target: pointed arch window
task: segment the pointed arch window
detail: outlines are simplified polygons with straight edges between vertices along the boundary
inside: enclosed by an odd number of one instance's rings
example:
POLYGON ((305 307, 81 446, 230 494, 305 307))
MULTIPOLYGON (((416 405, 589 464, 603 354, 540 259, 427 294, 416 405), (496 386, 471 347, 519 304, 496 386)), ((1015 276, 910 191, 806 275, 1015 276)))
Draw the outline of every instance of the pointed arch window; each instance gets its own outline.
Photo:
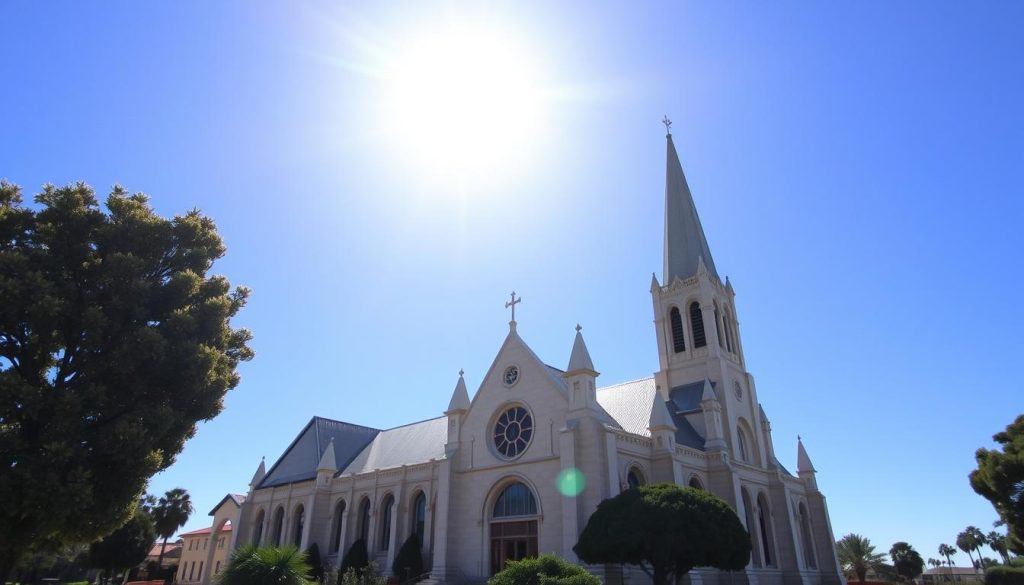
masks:
POLYGON ((304 506, 299 505, 295 513, 294 529, 292 542, 296 547, 300 547, 302 543, 303 532, 304 528, 304 506))
POLYGON ((699 302, 694 301, 690 306, 689 310, 690 314, 691 326, 693 333, 694 348, 706 347, 706 336, 704 326, 702 313, 699 302))
POLYGON ((639 470, 635 467, 631 467, 627 475, 627 484, 630 489, 637 488, 644 484, 643 476, 639 470))
POLYGON ((730 353, 733 352, 733 345, 731 331, 731 319, 728 311, 726 311, 723 318, 723 327, 725 331, 726 345, 727 349, 730 353))
POLYGON ((537 515, 537 509, 536 501, 532 493, 527 486, 522 483, 516 482, 506 487, 498 497, 494 506, 493 513, 493 518, 501 518, 515 516, 520 516, 537 515))
POLYGON ((760 494, 757 499, 758 527, 760 532, 763 555, 765 566, 774 566, 772 551, 773 551, 773 542, 770 537, 771 532, 768 516, 769 513, 766 501, 763 494, 760 494))
POLYGON ((816 561, 813 543, 811 536, 808 514, 806 507, 802 501, 799 506, 799 519, 801 535, 801 539, 803 542, 805 563, 809 569, 816 569, 816 561))
POLYGON ((676 307, 672 307, 670 311, 670 322, 672 335, 673 349, 674 353, 680 353, 685 351, 684 330, 679 309, 676 307))
POLYGON ((746 463, 750 463, 749 449, 745 431, 741 426, 737 430, 737 434, 739 457, 742 462, 746 463))
POLYGON ((424 543, 425 535, 426 503, 426 496, 421 490, 416 496, 413 503, 412 526, 412 531, 417 537, 421 549, 424 543))
POLYGON ((252 540, 252 544, 259 546, 262 538, 265 519, 265 512, 261 509, 258 513, 255 523, 252 540))
POLYGON ((279 507, 275 513, 272 533, 274 546, 280 546, 282 537, 284 512, 283 508, 279 507))
POLYGON ((368 499, 364 498, 360 508, 360 517, 359 534, 361 539, 368 544, 368 539, 370 524, 370 503, 368 499))
POLYGON ((715 324, 715 328, 717 335, 718 342, 720 347, 724 348, 725 346, 722 324, 719 307, 717 301, 713 303, 715 324))
POLYGON ((382 505, 381 526, 380 550, 389 550, 391 537, 391 525, 394 503, 394 497, 389 494, 382 505))
POLYGON ((342 541, 342 531, 344 522, 344 515, 346 508, 346 503, 344 500, 340 500, 337 505, 335 515, 334 535, 333 535, 331 551, 340 552, 342 541))
POLYGON ((538 555, 538 506, 533 494, 527 486, 519 482, 515 482, 506 486, 498 496, 493 507, 490 525, 490 573, 494 574, 503 569, 508 562, 538 555))
POLYGON ((694 476, 689 480, 688 485, 693 488, 701 490, 705 488, 698 477, 694 476))

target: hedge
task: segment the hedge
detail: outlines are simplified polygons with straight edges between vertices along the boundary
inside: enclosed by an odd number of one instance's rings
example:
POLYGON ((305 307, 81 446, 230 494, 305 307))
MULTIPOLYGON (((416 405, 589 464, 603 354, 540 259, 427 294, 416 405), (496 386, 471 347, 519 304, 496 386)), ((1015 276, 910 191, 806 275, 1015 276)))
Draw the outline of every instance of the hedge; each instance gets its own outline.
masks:
POLYGON ((1016 568, 999 566, 990 568, 985 572, 985 585, 1024 585, 1024 568, 1016 568))

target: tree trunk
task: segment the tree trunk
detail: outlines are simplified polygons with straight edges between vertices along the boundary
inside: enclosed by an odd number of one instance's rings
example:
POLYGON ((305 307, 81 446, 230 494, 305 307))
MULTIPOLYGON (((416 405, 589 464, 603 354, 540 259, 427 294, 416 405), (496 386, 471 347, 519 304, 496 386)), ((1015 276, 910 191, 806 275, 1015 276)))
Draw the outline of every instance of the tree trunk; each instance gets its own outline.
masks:
POLYGON ((652 577, 653 585, 670 585, 669 580, 669 572, 663 567, 654 565, 656 566, 652 566, 652 577))
POLYGON ((162 561, 166 546, 167 541, 170 535, 165 535, 162 544, 160 553, 158 559, 157 570, 159 575, 163 576, 162 561))

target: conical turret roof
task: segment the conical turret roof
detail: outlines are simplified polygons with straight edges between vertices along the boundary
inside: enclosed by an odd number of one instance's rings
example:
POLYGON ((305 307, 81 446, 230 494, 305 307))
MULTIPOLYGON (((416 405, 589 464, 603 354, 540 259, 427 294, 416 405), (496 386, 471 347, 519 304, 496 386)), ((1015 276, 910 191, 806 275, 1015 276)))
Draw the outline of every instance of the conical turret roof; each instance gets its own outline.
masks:
POLYGON ((576 330, 576 334, 569 362, 566 372, 570 373, 582 370, 588 371, 596 373, 592 360, 581 333, 582 327, 577 325, 576 330))
POLYGON ((332 437, 327 447, 324 451, 318 465, 317 470, 332 471, 337 471, 337 465, 333 438, 332 437))
POLYGON ((667 138, 666 198, 665 215, 664 258, 664 282, 667 287, 676 277, 685 279, 697 273, 701 258, 709 274, 720 280, 690 191, 673 142, 671 133, 667 138))
POLYGON ((797 465, 798 473, 807 471, 812 472, 816 471, 802 443, 802 440, 798 436, 798 452, 797 465))
POLYGON ((459 373, 459 378, 447 409, 445 413, 451 413, 459 411, 468 411, 470 404, 467 388, 463 377, 464 373, 461 369, 459 373))

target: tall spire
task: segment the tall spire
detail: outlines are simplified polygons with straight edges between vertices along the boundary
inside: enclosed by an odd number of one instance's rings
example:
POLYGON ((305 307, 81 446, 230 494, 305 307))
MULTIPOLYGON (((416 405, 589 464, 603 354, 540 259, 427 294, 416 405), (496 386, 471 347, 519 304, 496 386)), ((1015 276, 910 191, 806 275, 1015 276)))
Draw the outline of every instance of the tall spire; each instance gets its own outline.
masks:
POLYGON ((691 194, 687 183, 670 132, 667 136, 667 157, 663 284, 668 285, 677 277, 684 279, 696 275, 701 258, 710 275, 720 280, 691 194))
POLYGON ((588 350, 581 334, 582 327, 577 323, 576 330, 576 334, 568 366, 566 372, 571 373, 579 371, 588 371, 596 374, 596 372, 588 350))

